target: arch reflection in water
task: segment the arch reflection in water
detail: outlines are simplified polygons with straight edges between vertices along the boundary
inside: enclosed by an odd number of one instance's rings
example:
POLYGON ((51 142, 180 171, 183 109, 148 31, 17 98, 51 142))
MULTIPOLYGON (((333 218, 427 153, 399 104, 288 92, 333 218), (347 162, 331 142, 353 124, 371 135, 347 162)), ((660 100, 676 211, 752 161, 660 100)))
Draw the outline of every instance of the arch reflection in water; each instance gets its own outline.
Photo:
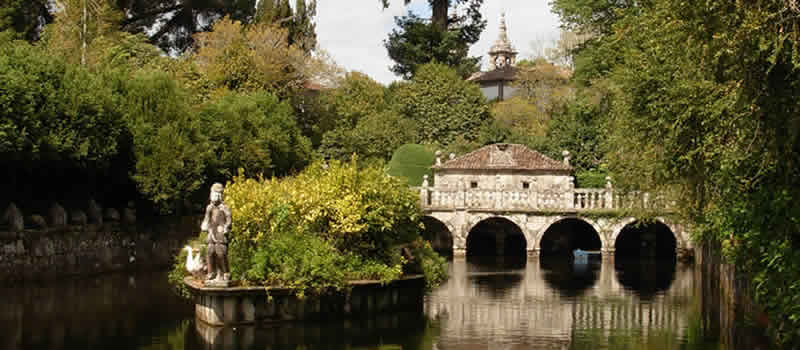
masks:
POLYGON ((572 297, 581 295, 588 289, 592 288, 597 282, 599 278, 601 267, 601 260, 598 258, 591 258, 584 262, 578 262, 568 257, 558 256, 542 256, 539 260, 539 264, 543 273, 543 277, 548 286, 563 296, 572 297))
POLYGON ((597 348, 638 348, 627 344, 650 344, 661 338, 663 343, 671 344, 664 349, 682 348, 690 321, 695 290, 693 285, 694 275, 690 266, 676 271, 676 281, 664 292, 652 298, 647 299, 623 287, 616 278, 614 264, 610 261, 595 260, 583 267, 572 265, 569 259, 550 257, 528 262, 523 269, 502 270, 494 266, 456 259, 452 263, 451 278, 426 298, 426 313, 429 317, 441 320, 442 330, 438 349, 494 349, 498 348, 521 349, 536 349, 587 348, 592 344, 597 348), (514 276, 514 279, 493 277, 500 282, 501 292, 497 292, 482 282, 492 280, 485 276, 476 277, 477 273, 514 276))
POLYGON ((616 259, 614 263, 614 267, 617 280, 624 288, 633 292, 645 300, 669 290, 675 278, 676 269, 677 263, 673 260, 639 259, 616 259))
POLYGON ((466 259, 467 263, 466 267, 467 277, 470 282, 481 292, 487 292, 493 297, 501 297, 512 290, 521 283, 524 278, 527 259, 523 257, 514 256, 510 257, 475 257, 471 256, 466 259))

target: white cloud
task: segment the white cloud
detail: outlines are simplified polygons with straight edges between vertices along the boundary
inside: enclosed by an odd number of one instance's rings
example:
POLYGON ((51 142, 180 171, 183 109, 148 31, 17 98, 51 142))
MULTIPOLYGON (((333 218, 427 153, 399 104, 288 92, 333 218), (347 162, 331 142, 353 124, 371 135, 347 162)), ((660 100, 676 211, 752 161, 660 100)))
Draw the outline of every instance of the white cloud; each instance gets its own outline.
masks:
MULTIPOLYGON (((392 63, 388 56, 383 43, 394 26, 394 16, 404 15, 408 9, 402 4, 404 0, 392 0, 390 8, 383 10, 379 0, 319 0, 317 11, 317 33, 320 46, 329 52, 338 63, 348 70, 360 71, 383 83, 388 83, 399 78, 388 70, 392 63)), ((497 37, 500 13, 505 11, 509 32, 509 37, 522 58, 531 56, 542 44, 551 44, 558 36, 558 19, 550 10, 547 0, 485 0, 482 8, 482 12, 488 23, 479 41, 470 49, 470 55, 483 56, 484 66, 486 61, 486 53, 497 37)), ((409 6, 414 12, 427 11, 427 0, 413 0, 409 6)))

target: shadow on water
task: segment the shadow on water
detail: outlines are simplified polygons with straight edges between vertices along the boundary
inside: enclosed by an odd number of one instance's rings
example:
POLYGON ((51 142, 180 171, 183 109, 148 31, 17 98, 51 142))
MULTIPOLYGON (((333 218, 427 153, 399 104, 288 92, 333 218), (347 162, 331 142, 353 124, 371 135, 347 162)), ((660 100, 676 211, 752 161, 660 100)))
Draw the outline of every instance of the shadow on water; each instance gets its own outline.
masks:
POLYGON ((624 288, 633 292, 643 299, 648 299, 669 289, 675 279, 676 269, 677 265, 675 259, 655 259, 641 258, 639 259, 616 259, 614 262, 614 267, 617 280, 624 288))
POLYGON ((543 277, 548 286, 556 291, 563 296, 572 297, 582 295, 587 289, 591 288, 597 283, 602 263, 600 257, 591 256, 586 262, 576 262, 568 256, 543 256, 539 258, 539 264, 543 273, 543 277))
POLYGON ((396 314, 375 316, 371 318, 320 323, 297 323, 231 327, 220 328, 208 326, 198 321, 193 322, 195 337, 191 340, 200 346, 194 348, 221 350, 277 349, 283 350, 340 349, 380 349, 384 350, 405 349, 432 349, 439 335, 439 321, 427 319, 422 313, 400 313, 396 314))
POLYGON ((173 328, 188 317, 192 317, 193 307, 170 289, 165 272, 130 275, 121 274, 69 280, 56 283, 34 284, 11 288, 0 288, 0 298, 4 301, 0 311, 0 326, 3 335, 0 339, 0 350, 13 349, 48 349, 137 348, 136 343, 129 340, 140 334, 159 334, 173 328))

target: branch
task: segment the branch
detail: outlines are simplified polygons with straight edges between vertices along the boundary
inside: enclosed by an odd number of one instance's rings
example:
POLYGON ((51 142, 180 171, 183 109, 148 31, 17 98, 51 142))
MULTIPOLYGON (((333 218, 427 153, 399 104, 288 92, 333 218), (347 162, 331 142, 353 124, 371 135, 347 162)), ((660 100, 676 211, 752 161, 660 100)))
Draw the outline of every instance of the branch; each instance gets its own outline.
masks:
POLYGON ((124 26, 138 21, 145 18, 164 13, 171 12, 182 8, 185 6, 182 4, 178 4, 166 8, 162 8, 155 10, 142 13, 136 16, 131 17, 123 20, 121 24, 124 26))

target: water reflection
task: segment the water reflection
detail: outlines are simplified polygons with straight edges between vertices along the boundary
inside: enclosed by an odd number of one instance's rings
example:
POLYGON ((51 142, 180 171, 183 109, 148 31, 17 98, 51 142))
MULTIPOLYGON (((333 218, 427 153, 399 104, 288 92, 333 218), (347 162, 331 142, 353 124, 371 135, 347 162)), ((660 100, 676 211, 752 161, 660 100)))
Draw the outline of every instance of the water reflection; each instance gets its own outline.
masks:
MULTIPOLYGON (((32 284, 15 288, 0 288, 0 300, 4 301, 0 313, 0 328, 5 336, 0 337, 0 349, 85 349, 117 347, 122 339, 134 338, 143 333, 148 334, 160 330, 171 329, 192 313, 192 307, 176 297, 170 289, 164 273, 132 275, 115 275, 93 278, 78 279, 45 284, 32 284)), ((134 343, 122 347, 135 348, 134 343)))
POLYGON ((220 328, 207 326, 201 322, 194 322, 197 337, 203 349, 214 350, 285 349, 430 349, 435 345, 439 331, 438 322, 430 320, 420 313, 401 313, 390 315, 382 315, 367 319, 305 324, 278 324, 254 326, 244 326, 220 328))
POLYGON ((635 293, 644 300, 669 290, 675 278, 676 266, 674 259, 661 260, 657 259, 616 259, 614 266, 617 279, 622 286, 635 293))
POLYGON ((588 264, 578 265, 563 259, 511 259, 504 258, 456 259, 450 265, 451 279, 425 298, 425 312, 383 315, 368 319, 321 323, 289 323, 245 327, 213 328, 194 321, 192 305, 172 294, 163 274, 107 277, 40 286, 35 285, 12 289, 0 289, 0 297, 7 302, 0 309, 0 326, 3 330, 0 349, 231 349, 403 349, 407 350, 486 349, 705 349, 719 346, 713 337, 702 332, 702 307, 698 302, 699 276, 693 266, 675 264, 663 266, 659 262, 590 260, 588 264))
POLYGON ((577 262, 568 257, 558 256, 541 257, 539 260, 540 268, 543 273, 544 279, 549 287, 559 292, 562 296, 573 297, 583 294, 587 289, 591 288, 596 284, 600 274, 601 264, 601 257, 593 255, 584 262, 577 262))

